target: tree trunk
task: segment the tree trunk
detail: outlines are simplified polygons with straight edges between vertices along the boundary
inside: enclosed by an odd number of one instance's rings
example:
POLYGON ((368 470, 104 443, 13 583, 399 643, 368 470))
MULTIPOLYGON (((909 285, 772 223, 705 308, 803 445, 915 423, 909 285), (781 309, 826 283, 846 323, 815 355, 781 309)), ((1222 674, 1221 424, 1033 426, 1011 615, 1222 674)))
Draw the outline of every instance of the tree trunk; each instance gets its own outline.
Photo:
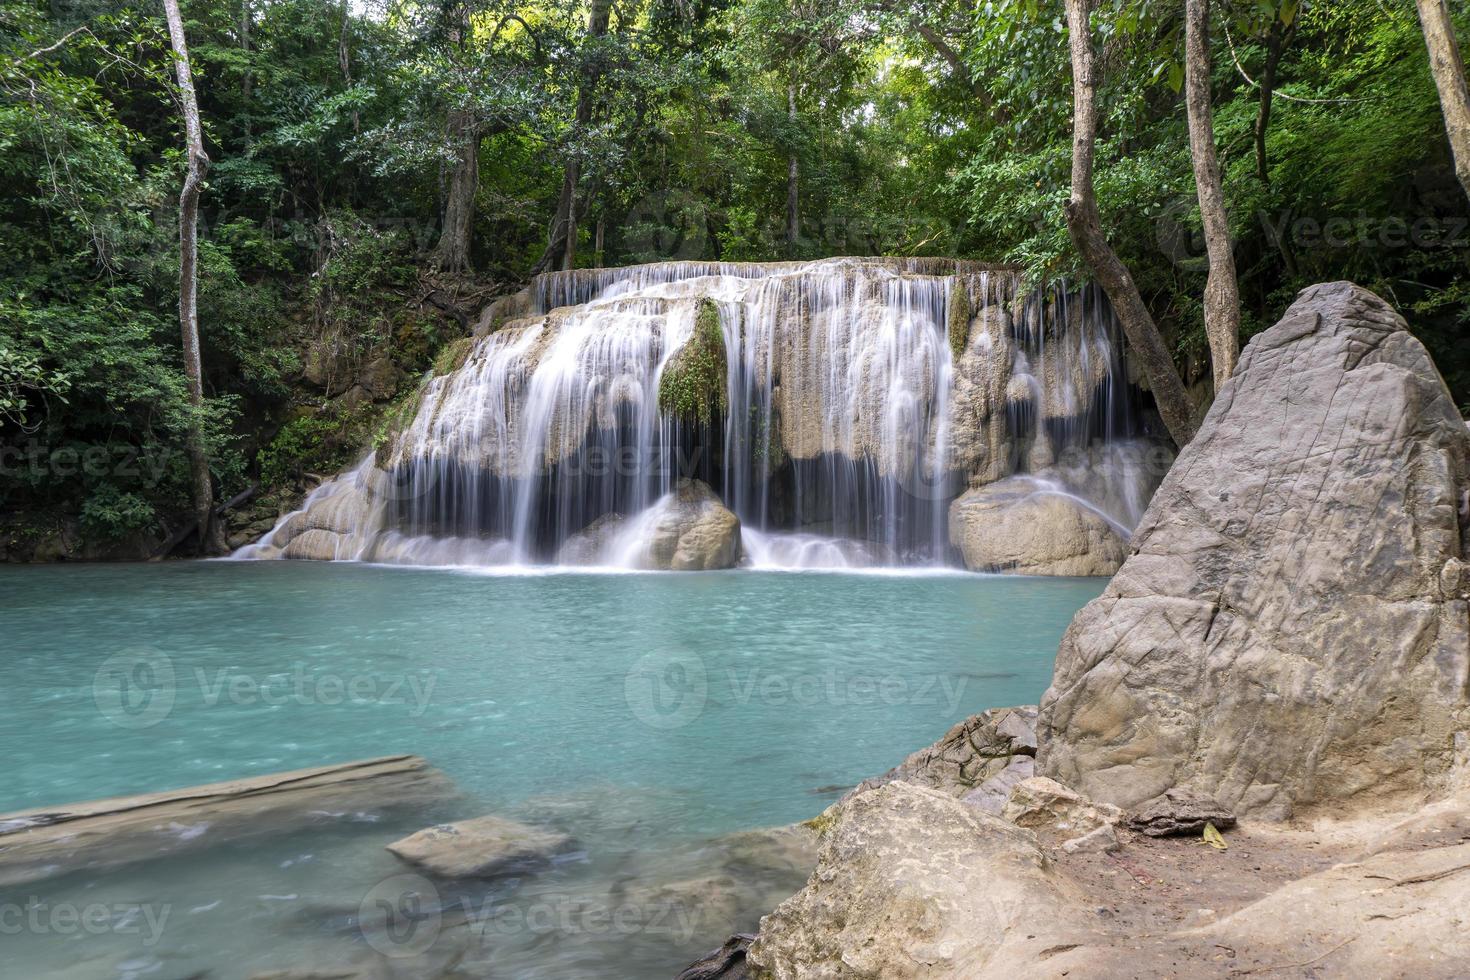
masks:
POLYGON ((197 308, 197 227, 199 199, 204 178, 210 162, 202 144, 202 129, 178 0, 164 0, 185 126, 187 165, 185 181, 180 196, 180 319, 184 362, 191 413, 187 438, 193 486, 194 506, 201 552, 224 551, 223 528, 214 520, 212 480, 202 427, 204 402, 197 308))
POLYGON ((1428 51, 1430 66, 1438 90, 1457 176, 1466 192, 1470 196, 1470 90, 1467 86, 1465 65, 1459 49, 1450 12, 1445 0, 1416 0, 1428 51))
MULTIPOLYGON (((563 183, 549 237, 547 251, 533 269, 532 275, 551 267, 559 249, 562 256, 562 269, 575 269, 577 246, 577 213, 576 190, 580 175, 580 161, 574 157, 566 163, 563 183)), ((575 127, 577 131, 584 130, 592 118, 594 91, 599 73, 595 71, 587 72, 584 67, 584 75, 579 89, 575 115, 575 127)), ((600 38, 608 33, 612 0, 592 0, 587 35, 588 39, 600 38)))
MULTIPOLYGON (((341 7, 341 19, 339 35, 339 65, 346 85, 350 88, 353 82, 350 63, 349 31, 350 25, 350 0, 343 0, 341 7)), ((353 133, 360 133, 360 120, 358 111, 354 109, 352 113, 353 133)))
POLYGON ((1258 176, 1264 185, 1270 186, 1269 161, 1267 146, 1267 136, 1271 119, 1278 67, 1283 53, 1295 24, 1289 29, 1283 28, 1279 17, 1274 17, 1265 39, 1266 59, 1259 85, 1259 106, 1254 129, 1257 170, 1258 176))
POLYGON ((1233 373, 1239 354, 1240 312, 1239 289, 1212 120, 1211 57, 1209 38, 1210 0, 1186 0, 1186 99, 1192 160, 1210 267, 1204 297, 1205 327, 1211 351, 1215 389, 1218 393, 1233 373))
POLYGON ((1097 123, 1095 54, 1090 33, 1091 0, 1066 0, 1074 81, 1074 130, 1072 192, 1066 210, 1069 232, 1079 252, 1109 296, 1127 338, 1142 363, 1160 414, 1175 443, 1182 448, 1194 435, 1193 411, 1168 349, 1129 272, 1107 241, 1096 201, 1093 171, 1097 123))
POLYGON ((564 222, 564 247, 562 269, 571 270, 576 268, 578 239, 576 190, 580 175, 579 161, 574 160, 568 165, 564 181, 566 192, 566 206, 564 222))
POLYGON ((451 273, 467 273, 471 270, 470 255, 478 176, 479 130, 472 112, 457 110, 449 112, 449 124, 458 148, 446 200, 442 231, 433 259, 434 266, 441 271, 451 273))
MULTIPOLYGON (((431 260, 434 269, 447 273, 468 273, 471 269, 470 259, 475 197, 478 185, 479 123, 473 111, 461 108, 448 110, 446 122, 455 151, 455 159, 446 196, 440 237, 431 260)), ((471 38, 470 10, 467 3, 460 2, 451 12, 457 21, 450 27, 450 39, 462 55, 471 38)), ((344 0, 342 41, 339 49, 344 75, 349 69, 345 45, 348 6, 344 0)))
MULTIPOLYGON (((800 232, 799 219, 799 160, 793 148, 788 157, 786 223, 786 238, 788 257, 795 257, 800 232)), ((788 116, 794 134, 797 118, 795 85, 788 85, 788 116)))

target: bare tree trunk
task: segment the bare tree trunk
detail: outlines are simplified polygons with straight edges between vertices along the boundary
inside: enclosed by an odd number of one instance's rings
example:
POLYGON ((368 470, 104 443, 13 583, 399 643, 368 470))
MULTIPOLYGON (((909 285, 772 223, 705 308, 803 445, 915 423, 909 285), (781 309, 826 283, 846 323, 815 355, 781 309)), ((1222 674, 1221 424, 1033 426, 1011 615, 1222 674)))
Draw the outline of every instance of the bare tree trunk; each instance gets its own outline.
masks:
MULTIPOLYGON (((799 217, 799 160, 793 147, 788 158, 787 189, 786 238, 788 257, 794 257, 799 239, 800 232, 799 217)), ((795 85, 788 85, 788 117, 794 131, 797 120, 795 85)))
POLYGON ((180 197, 180 323, 189 402, 192 410, 187 439, 190 458, 195 512, 201 552, 223 551, 223 530, 214 519, 212 481, 202 428, 204 402, 197 308, 197 229, 199 198, 210 161, 203 147, 201 122, 178 0, 164 0, 185 126, 187 171, 180 197))
POLYGON ((468 273, 471 269, 470 257, 478 178, 479 128, 471 111, 458 110, 449 112, 449 127, 454 134, 458 150, 448 189, 441 234, 432 262, 438 270, 451 273, 468 273))
POLYGON ((594 242, 594 267, 599 268, 603 267, 605 250, 605 238, 606 212, 604 203, 603 209, 599 211, 595 227, 594 242))
POLYGON ((1209 38, 1210 0, 1186 0, 1186 100, 1192 160, 1210 267, 1204 297, 1205 328, 1211 350, 1215 391, 1220 391, 1233 372, 1239 356, 1240 308, 1239 289, 1212 120, 1211 57, 1209 38))
MULTIPOLYGON (((575 269, 577 246, 577 217, 576 190, 580 175, 580 161, 574 157, 566 163, 563 183, 549 237, 547 251, 531 273, 536 274, 551 266, 559 249, 562 256, 562 269, 575 269)), ((575 117, 576 130, 583 130, 592 118, 594 90, 598 78, 596 71, 585 74, 579 89, 575 117)), ((608 33, 612 0, 592 0, 587 35, 588 39, 600 38, 608 33)))
MULTIPOLYGON (((346 85, 350 88, 353 81, 350 63, 349 30, 350 26, 350 0, 343 0, 341 7, 341 21, 338 51, 340 68, 346 85)), ((354 109, 352 113, 353 130, 355 134, 360 132, 360 120, 358 111, 354 109)))
POLYGON ((1190 403, 1168 349, 1129 272, 1107 240, 1096 201, 1094 185, 1094 156, 1097 126, 1097 69, 1090 29, 1091 0, 1066 0, 1074 81, 1074 130, 1072 192, 1066 208, 1068 227, 1075 246, 1108 295, 1124 329, 1125 335, 1142 363, 1160 413, 1175 443, 1182 448, 1194 436, 1195 428, 1190 403))
POLYGON ((1259 85, 1259 107, 1254 131, 1257 168, 1258 177, 1264 185, 1270 186, 1269 162, 1267 146, 1267 136, 1272 114, 1278 68, 1284 50, 1295 27, 1295 21, 1290 29, 1283 27, 1278 16, 1273 19, 1265 40, 1266 48, 1266 59, 1259 85))
MULTIPOLYGON (((245 145, 248 149, 252 144, 252 131, 250 111, 250 105, 253 95, 253 74, 247 65, 242 74, 241 87, 242 103, 245 107, 243 128, 245 145)), ((239 31, 239 41, 242 52, 248 54, 251 49, 251 33, 253 18, 251 0, 241 0, 241 7, 239 31)))
MULTIPOLYGON (((478 185, 478 162, 480 129, 474 111, 466 109, 451 109, 447 114, 447 127, 455 148, 455 159, 446 196, 441 233, 431 261, 436 270, 449 273, 468 273, 471 268, 470 259, 475 197, 478 185)), ((470 40, 470 12, 467 4, 461 2, 455 10, 459 22, 451 28, 451 40, 462 49, 470 40)), ((342 45, 340 53, 344 74, 349 70, 345 45, 348 5, 344 0, 342 45)))
POLYGON ((1445 0, 1416 0, 1429 56, 1430 67, 1438 89, 1450 145, 1458 178, 1466 193, 1470 195, 1470 89, 1467 84, 1465 64, 1459 49, 1450 12, 1445 0))
POLYGON ((576 189, 580 176, 579 161, 573 160, 568 166, 564 181, 567 193, 564 226, 564 247, 562 268, 568 270, 576 269, 578 238, 576 189))

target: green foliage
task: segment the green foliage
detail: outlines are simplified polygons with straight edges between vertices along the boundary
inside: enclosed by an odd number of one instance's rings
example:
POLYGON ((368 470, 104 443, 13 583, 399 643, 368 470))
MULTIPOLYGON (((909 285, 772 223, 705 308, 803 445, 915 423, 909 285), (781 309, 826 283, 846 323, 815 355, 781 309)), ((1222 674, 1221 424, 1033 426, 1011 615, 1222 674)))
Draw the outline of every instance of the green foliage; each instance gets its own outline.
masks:
MULTIPOLYGON (((641 0, 616 5, 606 36, 587 36, 588 0, 509 5, 460 0, 339 4, 312 0, 254 0, 243 31, 240 0, 190 0, 185 10, 212 166, 202 201, 199 298, 207 403, 202 416, 222 497, 255 480, 292 483, 305 469, 328 470, 389 430, 410 392, 378 423, 301 384, 306 351, 328 351, 349 366, 387 356, 408 374, 451 370, 469 351, 463 323, 426 311, 429 294, 473 297, 518 280, 542 257, 568 165, 575 164, 582 265, 674 258, 750 261, 848 254, 949 254, 1023 264, 1034 281, 1083 276, 1063 219, 1070 186, 1072 79, 1061 4, 1037 1, 722 0, 708 5, 641 0), (465 119, 479 139, 473 277, 465 283, 423 283, 465 119), (799 236, 786 241, 787 178, 796 164, 799 236), (257 435, 292 417, 263 449, 257 435)), ((144 0, 0 0, 0 445, 40 459, 79 447, 150 462, 129 472, 72 472, 45 466, 0 472, 0 506, 84 512, 95 533, 125 534, 150 518, 166 526, 190 497, 184 443, 190 419, 177 324, 177 197, 183 170, 162 9, 144 0)), ((1227 0, 1214 5, 1214 111, 1249 332, 1275 321, 1297 290, 1316 280, 1352 278, 1396 301, 1431 350, 1460 402, 1470 402, 1470 211, 1450 167, 1442 120, 1414 10, 1373 0, 1227 0), (1261 179, 1254 149, 1260 78, 1272 30, 1286 36, 1261 179)), ((1100 0, 1092 26, 1103 53, 1097 192, 1109 234, 1171 338, 1179 361, 1207 374, 1200 302, 1206 273, 1180 91, 1181 5, 1145 0, 1100 0)), ((705 421, 725 410, 717 312, 703 303, 694 341, 663 379, 660 402, 681 417, 705 421)))
POLYGON ((118 539, 134 533, 146 531, 156 526, 157 515, 152 504, 142 496, 136 493, 119 491, 113 484, 103 484, 87 497, 81 509, 81 520, 85 529, 103 539, 118 539))
POLYGON ((348 466, 363 449, 369 418, 363 413, 323 412, 315 415, 301 415, 283 425, 269 444, 260 450, 257 459, 263 485, 277 487, 299 484, 308 473, 320 475, 330 474, 348 466))
POLYGON ((704 298, 699 304, 691 337, 666 365, 660 378, 659 404, 662 411, 676 418, 708 426, 727 411, 727 360, 719 307, 712 299, 704 298))
POLYGON ((443 346, 434 359, 432 369, 435 376, 441 377, 457 370, 464 365, 473 348, 473 338, 465 337, 455 340, 443 346))

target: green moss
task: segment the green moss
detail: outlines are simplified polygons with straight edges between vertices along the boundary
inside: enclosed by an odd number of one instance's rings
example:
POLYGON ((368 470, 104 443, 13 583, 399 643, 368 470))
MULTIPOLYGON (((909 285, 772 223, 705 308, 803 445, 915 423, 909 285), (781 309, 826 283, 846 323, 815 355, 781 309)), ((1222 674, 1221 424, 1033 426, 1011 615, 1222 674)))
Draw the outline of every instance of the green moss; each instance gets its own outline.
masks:
POLYGON ((972 313, 968 290, 963 280, 957 277, 951 291, 948 315, 948 333, 950 345, 955 358, 960 359, 968 343, 970 324, 972 313))
POLYGON ((836 822, 836 818, 833 812, 835 805, 815 817, 803 822, 801 825, 811 830, 819 837, 824 836, 836 822))
POLYGON ((706 298, 700 301, 693 335, 683 348, 670 360, 660 379, 659 404, 662 411, 679 419, 709 425, 727 410, 727 361, 718 305, 713 300, 706 298))
POLYGON ((454 340, 440 348, 433 361, 433 372, 436 377, 447 375, 461 368, 466 362, 473 347, 473 337, 463 337, 454 340))
POLYGON ((750 411, 751 424, 749 430, 752 434, 751 459, 757 463, 764 463, 768 472, 774 472, 783 466, 786 460, 781 437, 779 415, 773 413, 764 417, 758 406, 752 405, 750 411))

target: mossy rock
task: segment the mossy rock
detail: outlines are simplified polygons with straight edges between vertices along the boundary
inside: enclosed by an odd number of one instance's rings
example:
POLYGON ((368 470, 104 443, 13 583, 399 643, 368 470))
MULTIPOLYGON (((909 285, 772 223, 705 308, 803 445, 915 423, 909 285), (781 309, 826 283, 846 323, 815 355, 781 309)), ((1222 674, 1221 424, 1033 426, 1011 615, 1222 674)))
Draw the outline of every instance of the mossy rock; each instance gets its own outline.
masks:
POLYGON ((689 340, 671 359, 660 378, 659 403, 661 411, 678 419, 707 426, 727 411, 727 358, 718 305, 710 298, 700 300, 693 334, 689 340))
POLYGON ((433 361, 433 374, 437 377, 444 376, 460 369, 467 361, 474 345, 473 337, 462 337, 449 342, 440 348, 433 361))
POLYGON ((952 286, 949 302, 948 317, 948 336, 953 355, 956 360, 962 357, 967 346, 972 315, 969 293, 964 281, 957 277, 952 286))

